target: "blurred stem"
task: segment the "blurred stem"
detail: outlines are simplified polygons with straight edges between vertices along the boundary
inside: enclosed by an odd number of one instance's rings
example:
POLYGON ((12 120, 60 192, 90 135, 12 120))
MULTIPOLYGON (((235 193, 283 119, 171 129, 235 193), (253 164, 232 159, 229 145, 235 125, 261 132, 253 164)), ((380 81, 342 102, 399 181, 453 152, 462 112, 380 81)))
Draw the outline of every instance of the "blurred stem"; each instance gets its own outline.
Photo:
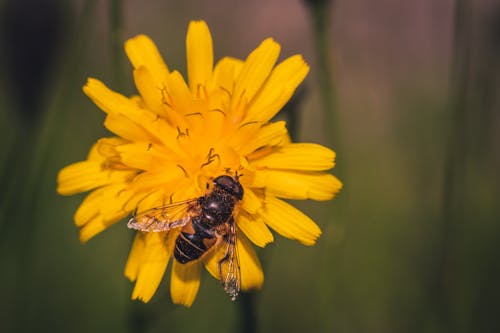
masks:
POLYGON ((465 162, 467 143, 466 118, 466 107, 469 89, 469 79, 468 75, 470 64, 470 25, 467 19, 471 12, 470 3, 466 0, 456 0, 455 5, 455 14, 453 55, 450 79, 449 120, 449 128, 445 154, 442 210, 440 239, 438 240, 441 251, 437 252, 436 272, 438 276, 434 279, 431 297, 436 296, 436 312, 439 331, 456 331, 453 325, 453 314, 452 314, 454 279, 453 279, 456 261, 454 258, 455 238, 459 226, 463 218, 465 162))
POLYGON ((111 28, 110 26, 111 44, 111 56, 113 73, 113 77, 118 91, 125 91, 125 76, 123 52, 123 44, 124 40, 123 35, 123 0, 111 0, 110 16, 111 28))
POLYGON ((331 46, 329 42, 328 33, 328 25, 330 21, 329 12, 330 6, 330 1, 324 0, 312 0, 306 1, 309 5, 313 26, 314 45, 315 45, 317 61, 317 69, 316 74, 319 84, 321 101, 325 116, 326 130, 330 145, 338 145, 339 141, 338 132, 338 116, 336 112, 336 93, 334 84, 332 79, 331 56, 329 51, 331 46))
POLYGON ((256 292, 241 292, 238 299, 238 303, 240 312, 240 324, 239 331, 242 333, 253 333, 257 332, 257 324, 256 301, 256 292))
MULTIPOLYGON (((332 46, 330 42, 328 31, 329 24, 331 23, 329 15, 334 4, 327 0, 306 0, 310 13, 313 26, 313 30, 314 44, 316 52, 317 69, 315 73, 317 77, 319 86, 321 103, 325 120, 325 129, 329 145, 335 148, 337 152, 343 150, 340 148, 339 123, 339 119, 336 107, 337 100, 335 86, 333 80, 333 70, 331 66, 331 62, 332 58, 330 52, 332 46)), ((337 225, 341 224, 342 220, 337 199, 336 204, 330 204, 328 208, 328 213, 326 230, 321 251, 319 279, 318 285, 322 288, 318 290, 320 303, 319 304, 317 331, 330 331, 328 325, 328 319, 331 315, 333 303, 331 301, 335 286, 332 282, 333 278, 329 272, 330 263, 332 260, 332 233, 331 231, 334 226, 333 222, 334 218, 337 225)), ((337 162, 336 170, 335 174, 342 174, 337 162)))

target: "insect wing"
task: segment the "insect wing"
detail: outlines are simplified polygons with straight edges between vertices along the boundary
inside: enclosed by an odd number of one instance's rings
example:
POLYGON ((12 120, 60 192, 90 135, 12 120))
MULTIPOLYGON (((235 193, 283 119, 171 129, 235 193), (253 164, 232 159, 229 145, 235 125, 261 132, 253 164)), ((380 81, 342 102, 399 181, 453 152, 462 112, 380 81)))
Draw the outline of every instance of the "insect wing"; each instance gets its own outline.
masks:
POLYGON ((127 224, 128 228, 146 232, 161 232, 184 226, 190 221, 196 210, 196 205, 197 199, 192 199, 183 201, 158 207, 142 212, 131 218, 127 224))
POLYGON ((218 263, 220 280, 225 291, 231 298, 234 301, 239 293, 241 284, 241 278, 239 262, 236 244, 236 226, 232 217, 229 222, 230 226, 229 231, 224 237, 224 241, 221 245, 226 248, 224 256, 218 263))

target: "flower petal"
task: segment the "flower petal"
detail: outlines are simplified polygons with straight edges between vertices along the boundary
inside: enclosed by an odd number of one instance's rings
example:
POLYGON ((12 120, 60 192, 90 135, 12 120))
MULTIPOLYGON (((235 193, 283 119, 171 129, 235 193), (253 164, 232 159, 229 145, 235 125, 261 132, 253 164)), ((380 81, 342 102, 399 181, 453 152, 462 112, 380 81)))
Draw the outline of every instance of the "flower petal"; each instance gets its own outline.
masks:
POLYGON ((128 99, 122 95, 111 90, 105 84, 98 80, 93 78, 88 78, 87 83, 83 86, 83 90, 86 95, 102 110, 106 113, 119 112, 122 108, 122 106, 131 103, 128 99))
POLYGON ((321 171, 330 169, 334 167, 335 152, 321 145, 312 143, 293 143, 278 148, 268 155, 250 161, 251 165, 257 168, 289 169, 293 170, 314 171, 321 171))
MULTIPOLYGON (((237 234, 236 252, 237 258, 240 269, 240 286, 242 290, 258 289, 262 286, 264 279, 262 268, 259 260, 251 244, 242 233, 237 234)), ((219 246, 215 251, 204 257, 204 263, 207 270, 215 279, 220 280, 218 264, 221 258, 225 257, 226 251, 226 246, 219 246)))
POLYGON ((228 93, 232 93, 234 87, 235 79, 237 78, 243 67, 244 62, 242 60, 230 57, 225 57, 218 61, 213 71, 212 76, 207 83, 207 89, 211 91, 217 89, 221 88, 225 92, 225 96, 229 97, 228 93))
POLYGON ((195 113, 199 110, 193 110, 193 106, 192 97, 190 90, 181 74, 177 71, 173 71, 168 77, 169 86, 168 91, 169 97, 170 95, 170 100, 168 101, 169 107, 183 115, 188 114, 195 113))
POLYGON ((267 122, 286 104, 293 94, 298 86, 304 79, 309 71, 309 67, 300 55, 295 55, 282 62, 275 68, 262 88, 255 97, 248 109, 248 113, 246 121, 258 121, 267 122))
POLYGON ((162 101, 164 96, 162 94, 164 87, 158 86, 156 82, 154 81, 153 74, 149 72, 148 68, 144 66, 140 66, 134 70, 133 74, 136 87, 143 99, 149 109, 160 115, 166 116, 164 105, 162 101))
POLYGON ((92 147, 87 158, 89 160, 107 161, 119 162, 119 157, 116 148, 121 145, 125 144, 129 141, 119 137, 108 137, 106 138, 102 138, 98 139, 97 143, 92 147))
POLYGON ((133 142, 135 143, 124 144, 117 147, 116 150, 119 155, 121 162, 127 166, 142 170, 157 170, 161 166, 163 169, 163 165, 173 163, 168 158, 171 156, 164 150, 160 150, 156 148, 158 146, 147 142, 133 142))
POLYGON ((261 87, 271 72, 276 62, 280 52, 280 45, 270 38, 268 38, 261 43, 247 58, 236 81, 234 90, 232 95, 231 108, 235 108, 242 103, 249 103, 261 87))
POLYGON ((138 299, 144 302, 148 302, 152 297, 156 291, 161 281, 166 270, 172 249, 173 237, 176 236, 165 233, 138 233, 134 241, 125 269, 125 275, 132 281, 136 282, 132 295, 132 299, 138 299))
POLYGON ((305 245, 314 245, 317 238, 320 236, 321 232, 320 228, 307 216, 291 205, 277 198, 267 195, 264 207, 259 212, 267 225, 283 236, 288 238, 297 240, 305 245))
POLYGON ((281 145, 288 144, 290 141, 286 127, 286 121, 276 121, 278 122, 269 123, 261 127, 257 135, 251 140, 247 141, 247 144, 241 148, 242 155, 249 155, 248 158, 251 159, 255 159, 263 155, 261 150, 265 147, 271 147, 281 145))
POLYGON ((260 289, 264 281, 264 276, 260 262, 252 246, 244 236, 240 235, 237 239, 237 250, 240 268, 241 280, 241 290, 246 291, 256 289, 260 289))
POLYGON ((302 200, 309 199, 321 201, 332 199, 335 194, 342 188, 342 184, 337 178, 330 174, 315 172, 302 172, 282 170, 263 169, 255 172, 254 183, 255 187, 265 187, 266 192, 275 196, 289 199, 302 200))
POLYGON ((135 236, 125 267, 124 271, 124 275, 131 281, 136 281, 141 264, 141 260, 143 256, 146 249, 145 240, 145 234, 138 232, 135 236))
POLYGON ((135 189, 141 190, 155 188, 163 188, 167 190, 170 186, 172 192, 173 191, 181 186, 178 184, 186 178, 184 172, 176 164, 170 163, 164 163, 161 169, 145 172, 138 175, 134 178, 133 185, 135 189))
POLYGON ((85 242, 108 227, 130 214, 131 210, 127 209, 126 205, 131 199, 133 193, 127 190, 128 184, 116 184, 106 186, 93 191, 85 198, 80 206, 77 210, 74 217, 75 223, 80 229, 80 241, 85 242))
POLYGON ((255 214, 262 205, 261 201, 263 201, 249 188, 245 188, 244 191, 245 192, 241 205, 243 209, 247 212, 251 214, 255 214))
POLYGON ((172 301, 176 304, 181 304, 187 307, 190 307, 195 299, 199 288, 201 271, 199 261, 191 262, 192 263, 182 264, 174 260, 173 263, 170 288, 172 301))
POLYGON ((142 109, 131 99, 129 99, 124 96, 113 91, 101 82, 95 79, 89 78, 86 85, 83 88, 84 93, 101 109, 108 115, 105 121, 105 126, 111 131, 123 138, 131 140, 155 140, 154 131, 148 131, 149 125, 157 119, 157 115, 148 110, 142 109))
POLYGON ((218 263, 221 257, 222 258, 225 254, 225 248, 219 244, 219 245, 216 249, 212 248, 209 253, 202 257, 203 263, 208 272, 212 275, 215 279, 220 280, 218 267, 218 263))
POLYGON ((154 140, 147 132, 142 126, 132 121, 127 117, 121 114, 109 114, 105 120, 104 125, 108 130, 117 135, 128 140, 133 141, 149 140, 152 141, 154 140))
POLYGON ((59 194, 66 195, 71 195, 77 193, 84 192, 104 185, 116 183, 125 182, 133 178, 138 173, 134 170, 119 170, 107 168, 101 161, 82 161, 64 167, 58 174, 58 185, 57 190, 59 194))
POLYGON ((168 69, 161 55, 153 41, 148 37, 144 35, 139 35, 128 40, 125 44, 125 50, 134 68, 138 68, 142 66, 145 66, 153 76, 155 82, 158 87, 162 87, 166 80, 168 73, 168 69))
POLYGON ((213 48, 211 35, 207 25, 204 21, 191 21, 189 25, 186 41, 187 64, 189 85, 192 92, 195 94, 200 85, 204 86, 206 82, 211 76, 213 67, 213 48))
POLYGON ((260 247, 265 247, 269 243, 273 242, 274 238, 272 234, 264 222, 262 218, 258 215, 252 215, 240 212, 237 218, 237 223, 238 229, 242 231, 253 243, 260 247))

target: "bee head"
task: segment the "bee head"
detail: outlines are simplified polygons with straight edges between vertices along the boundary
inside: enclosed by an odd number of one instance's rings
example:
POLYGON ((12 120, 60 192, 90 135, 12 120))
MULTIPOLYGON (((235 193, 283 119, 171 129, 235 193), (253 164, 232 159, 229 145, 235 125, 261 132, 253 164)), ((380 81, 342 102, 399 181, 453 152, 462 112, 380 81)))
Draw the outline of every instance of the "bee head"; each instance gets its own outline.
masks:
POLYGON ((242 200, 244 191, 242 186, 238 180, 238 177, 232 177, 227 175, 223 175, 216 178, 215 178, 213 182, 215 186, 220 188, 226 191, 237 198, 238 200, 242 200))

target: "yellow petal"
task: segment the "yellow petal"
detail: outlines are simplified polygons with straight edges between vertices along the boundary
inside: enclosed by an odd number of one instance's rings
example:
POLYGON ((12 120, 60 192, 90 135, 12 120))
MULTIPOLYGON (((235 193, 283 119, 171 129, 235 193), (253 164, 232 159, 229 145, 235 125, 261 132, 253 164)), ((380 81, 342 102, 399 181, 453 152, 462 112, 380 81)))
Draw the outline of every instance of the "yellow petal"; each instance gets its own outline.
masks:
POLYGON ((212 275, 215 279, 220 280, 218 267, 218 263, 221 257, 222 258, 225 254, 225 247, 218 245, 218 247, 214 249, 215 245, 203 258, 203 263, 208 272, 212 275))
MULTIPOLYGON (((108 226, 102 219, 102 217, 95 217, 80 229, 79 235, 79 239, 81 243, 85 243, 86 242, 98 234, 105 230, 108 226)), ((117 221, 121 218, 119 218, 115 221, 117 221)))
POLYGON ((138 299, 144 302, 148 302, 156 291, 162 279, 167 266, 172 248, 171 243, 172 236, 165 233, 144 233, 136 236, 132 249, 137 253, 131 252, 127 263, 128 269, 127 276, 130 278, 136 278, 136 283, 132 295, 132 299, 138 299), (142 236, 142 240, 138 239, 142 236))
POLYGON ((191 21, 189 25, 186 41, 187 64, 189 85, 192 92, 197 94, 197 90, 200 85, 204 86, 206 82, 211 76, 213 67, 213 48, 211 35, 207 25, 204 21, 191 21))
POLYGON ((261 200, 251 189, 247 187, 247 188, 244 189, 244 194, 242 202, 242 208, 247 212, 251 214, 255 214, 262 205, 261 200))
POLYGON ((168 263, 167 259, 166 261, 156 262, 150 262, 142 264, 138 274, 136 283, 134 289, 132 293, 132 299, 138 299, 144 302, 148 302, 152 297, 156 291, 164 275, 168 263))
POLYGON ((84 199, 76 211, 74 215, 74 219, 76 226, 81 227, 83 226, 96 217, 99 213, 98 205, 99 205, 102 196, 102 192, 106 189, 104 188, 100 188, 89 193, 84 199))
POLYGON ((133 141, 154 141, 154 138, 146 131, 144 127, 134 122, 127 117, 121 114, 109 114, 105 120, 104 125, 108 130, 117 135, 128 140, 133 141))
POLYGON ((157 120, 157 115, 150 111, 141 108, 135 103, 133 99, 129 99, 111 90, 101 82, 95 79, 89 78, 86 85, 83 88, 84 93, 101 109, 108 114, 105 122, 105 126, 120 137, 131 140, 136 140, 140 139, 147 140, 154 140, 155 131, 148 131, 149 124, 157 120))
POLYGON ((108 88, 105 84, 98 80, 91 78, 89 78, 83 88, 84 93, 100 108, 106 113, 110 114, 111 113, 121 114, 126 116, 138 124, 140 124, 157 120, 157 115, 150 111, 142 108, 137 103, 135 98, 128 98, 108 88))
POLYGON ((302 200, 309 199, 322 201, 332 199, 335 194, 342 188, 342 184, 337 178, 330 174, 315 172, 303 172, 267 169, 255 171, 254 184, 257 187, 265 187, 267 193, 280 197, 288 199, 302 200))
POLYGON ((107 223, 116 221, 117 217, 121 218, 129 214, 132 211, 126 210, 126 205, 131 198, 133 192, 129 190, 129 183, 122 183, 120 184, 104 186, 101 196, 99 208, 100 208, 99 214, 101 215, 105 223, 107 223))
POLYGON ((229 98, 233 90, 236 77, 238 76, 243 66, 243 62, 239 59, 234 58, 230 57, 225 57, 218 61, 213 71, 212 77, 207 83, 207 89, 210 91, 221 88, 223 90, 225 97, 229 98))
POLYGON ((153 76, 155 82, 158 87, 163 87, 165 83, 168 73, 168 69, 161 55, 153 41, 148 37, 144 35, 139 35, 128 40, 125 44, 125 50, 134 68, 138 68, 142 66, 145 66, 153 76))
POLYGON ((163 188, 157 189, 155 188, 148 191, 141 191, 147 193, 135 206, 135 213, 141 213, 147 210, 161 206, 165 205, 168 201, 168 197, 166 197, 165 192, 163 188))
POLYGON ((300 55, 295 55, 282 62, 275 68, 262 88, 255 97, 248 109, 247 121, 258 121, 267 122, 286 104, 293 94, 298 86, 304 79, 309 71, 309 67, 300 55))
POLYGON ((241 280, 241 289, 244 291, 255 289, 260 289, 264 281, 264 276, 260 262, 252 246, 245 237, 241 235, 237 239, 237 250, 240 268, 241 280))
POLYGON ((259 211, 266 224, 283 236, 288 238, 297 240, 305 245, 313 245, 321 233, 320 228, 307 216, 300 211, 289 204, 281 200, 271 196, 267 196, 264 208, 259 211))
POLYGON ((269 243, 273 242, 274 238, 272 234, 262 219, 259 215, 252 215, 240 212, 237 218, 237 223, 238 229, 244 233, 252 242, 258 246, 263 247, 269 243))
POLYGON ((89 78, 83 88, 84 93, 100 108, 106 113, 111 114, 121 114, 126 116, 136 123, 141 124, 147 121, 154 121, 157 119, 157 115, 150 111, 142 108, 137 103, 134 98, 128 98, 112 90, 99 80, 91 78, 89 78))
POLYGON ((148 68, 144 66, 140 66, 134 70, 133 75, 135 84, 144 101, 149 109, 160 115, 165 115, 163 98, 164 100, 164 94, 166 88, 157 85, 153 78, 153 74, 149 72, 148 68))
POLYGON ((192 263, 182 264, 174 260, 173 263, 170 288, 172 301, 176 304, 181 304, 187 307, 191 306, 195 299, 199 288, 201 270, 199 261, 191 262, 192 263))
MULTIPOLYGON (((276 121, 278 122, 269 123, 261 127, 256 137, 248 141, 246 145, 241 149, 241 154, 246 155, 254 152, 257 150, 267 146, 276 146, 286 144, 289 142, 288 132, 286 128, 286 121, 276 121)), ((250 159, 255 158, 252 155, 248 157, 250 159)))
POLYGON ((151 171, 142 173, 135 177, 133 182, 134 188, 140 189, 140 190, 152 188, 163 188, 168 189, 169 187, 173 190, 180 187, 179 184, 183 179, 187 179, 184 173, 175 163, 164 163, 161 169, 156 171, 151 171))
POLYGON ((92 148, 88 156, 88 160, 96 160, 103 161, 107 159, 108 161, 114 159, 119 158, 118 153, 116 149, 119 146, 129 142, 119 137, 109 137, 107 138, 100 138, 97 142, 92 148))
POLYGON ((141 266, 141 260, 143 256, 146 249, 145 240, 145 233, 138 232, 135 236, 124 270, 124 275, 131 281, 136 281, 140 266, 141 266))
POLYGON ((117 215, 122 215, 130 213, 133 209, 127 206, 127 203, 132 200, 134 193, 128 189, 128 184, 117 184, 102 187, 89 193, 82 202, 76 211, 74 216, 75 224, 79 227, 81 227, 88 223, 94 218, 98 217, 105 221, 113 221, 109 223, 114 223, 115 217, 117 215))
POLYGON ((253 167, 260 168, 285 169, 311 171, 321 171, 333 168, 334 164, 335 152, 321 145, 312 143, 293 143, 278 148, 272 153, 260 158, 250 161, 250 163, 253 167))
POLYGON ((80 229, 80 241, 85 242, 108 227, 130 214, 131 210, 126 207, 127 201, 128 203, 134 193, 127 191, 128 184, 117 184, 106 186, 93 191, 86 197, 76 212, 74 217, 75 223, 80 229))
POLYGON ((118 112, 122 109, 123 105, 128 103, 128 99, 122 95, 111 90, 99 80, 92 78, 88 78, 87 83, 83 86, 83 90, 86 95, 102 110, 106 113, 118 112))
POLYGON ((234 108, 242 102, 249 103, 253 98, 268 77, 276 62, 280 52, 280 46, 273 39, 269 38, 261 43, 247 58, 236 81, 236 83, 232 97, 231 107, 234 108))
POLYGON ((171 100, 169 106, 170 107, 181 114, 186 114, 195 113, 198 111, 193 109, 192 96, 190 91, 185 81, 181 74, 177 71, 173 71, 168 77, 169 86, 168 91, 171 97, 171 100))
MULTIPOLYGON (((242 290, 258 289, 262 286, 264 279, 262 268, 259 260, 252 247, 251 243, 246 239, 245 235, 238 233, 237 235, 236 250, 236 255, 235 260, 238 260, 238 265, 240 268, 239 276, 240 280, 240 286, 242 290)), ((207 270, 215 279, 220 280, 218 262, 226 255, 226 246, 223 244, 213 252, 204 257, 204 263, 207 270)))
POLYGON ((158 146, 147 142, 137 142, 118 146, 116 150, 122 163, 132 168, 143 170, 147 170, 158 169, 159 167, 164 168, 164 164, 170 162, 164 150, 159 151, 156 147, 158 146))
POLYGON ((82 161, 64 167, 58 174, 58 186, 57 190, 59 194, 68 195, 87 191, 104 185, 128 181, 135 176, 136 172, 135 170, 117 170, 106 168, 101 161, 82 161))

